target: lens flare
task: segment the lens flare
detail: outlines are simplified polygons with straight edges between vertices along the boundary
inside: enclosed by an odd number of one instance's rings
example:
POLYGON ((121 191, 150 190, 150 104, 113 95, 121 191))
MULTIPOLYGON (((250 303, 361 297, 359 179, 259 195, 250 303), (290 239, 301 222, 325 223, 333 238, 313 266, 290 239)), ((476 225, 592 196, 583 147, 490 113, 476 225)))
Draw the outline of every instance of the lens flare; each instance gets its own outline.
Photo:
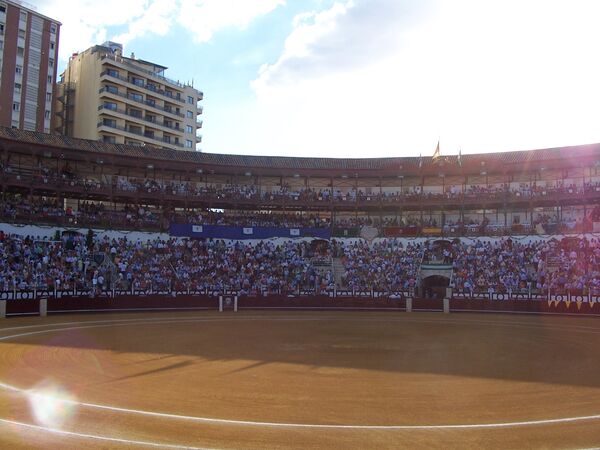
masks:
POLYGON ((66 422, 71 418, 74 412, 75 403, 76 399, 58 384, 48 380, 39 384, 27 392, 28 400, 31 408, 32 414, 38 424, 47 427, 61 429, 66 422))

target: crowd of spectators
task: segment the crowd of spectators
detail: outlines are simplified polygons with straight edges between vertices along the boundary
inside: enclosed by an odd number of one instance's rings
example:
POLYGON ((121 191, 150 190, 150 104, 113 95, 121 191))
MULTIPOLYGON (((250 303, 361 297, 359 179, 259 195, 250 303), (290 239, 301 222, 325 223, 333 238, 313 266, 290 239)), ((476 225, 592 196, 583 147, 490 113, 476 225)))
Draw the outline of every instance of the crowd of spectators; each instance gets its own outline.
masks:
POLYGON ((471 199, 496 199, 500 197, 527 198, 537 198, 552 195, 581 195, 587 193, 600 191, 600 182, 588 180, 578 184, 558 180, 553 182, 524 182, 517 185, 504 183, 436 186, 416 185, 406 186, 402 188, 372 188, 350 187, 343 189, 331 186, 311 187, 294 187, 285 183, 275 186, 262 186, 252 183, 215 183, 195 181, 117 176, 113 177, 100 175, 92 177, 79 175, 67 164, 60 168, 41 165, 33 170, 14 167, 8 165, 2 170, 5 174, 50 183, 62 183, 74 186, 80 186, 87 190, 108 190, 115 189, 120 191, 195 197, 208 197, 216 200, 253 201, 281 201, 294 202, 298 201, 338 203, 347 202, 374 202, 393 203, 422 198, 426 200, 471 199))
POLYGON ((457 242, 453 244, 453 287, 463 291, 497 292, 538 291, 574 291, 586 293, 591 289, 596 291, 600 289, 600 240, 594 239, 565 238, 561 241, 542 241, 523 243, 510 239, 494 242, 475 241, 471 243, 457 242))
POLYGON ((253 244, 238 242, 187 240, 157 240, 146 242, 134 242, 125 238, 115 239, 103 238, 90 241, 88 237, 75 234, 63 235, 58 240, 28 236, 22 237, 5 235, 0 231, 0 290, 10 291, 16 289, 109 289, 166 291, 191 289, 206 290, 219 290, 228 289, 245 293, 270 291, 293 292, 299 289, 326 289, 333 286, 333 276, 331 270, 316 270, 311 261, 327 256, 327 250, 316 248, 309 243, 288 241, 280 244, 263 241, 253 244))
POLYGON ((130 229, 152 231, 167 231, 170 223, 189 223, 199 225, 210 225, 248 227, 317 228, 353 228, 374 227, 378 229, 377 233, 385 234, 384 228, 394 228, 413 229, 416 236, 422 228, 437 229, 445 235, 464 235, 541 234, 578 233, 593 231, 593 222, 600 221, 600 208, 596 207, 583 218, 576 219, 572 216, 559 217, 555 214, 538 213, 530 223, 520 223, 515 221, 507 226, 503 224, 491 223, 488 217, 481 219, 465 217, 464 221, 446 218, 442 225, 440 218, 406 214, 401 217, 351 216, 339 216, 332 222, 329 214, 321 215, 306 213, 281 213, 248 211, 226 212, 219 210, 205 209, 171 210, 167 208, 163 209, 153 206, 130 204, 112 204, 103 202, 81 201, 73 208, 52 198, 4 194, 0 202, 0 219, 8 222, 33 223, 79 227, 93 227, 115 229, 130 229))
POLYGON ((493 241, 476 240, 432 241, 417 243, 404 243, 400 240, 388 239, 369 243, 364 240, 333 241, 329 244, 301 241, 226 242, 219 240, 156 240, 144 242, 126 239, 93 238, 72 233, 52 238, 10 236, 0 232, 0 290, 27 289, 107 289, 168 291, 189 289, 206 290, 232 290, 244 293, 279 292, 295 292, 300 289, 324 290, 333 288, 393 292, 407 291, 416 288, 419 282, 419 271, 423 263, 452 265, 453 272, 451 286, 458 291, 486 293, 567 291, 584 293, 600 291, 600 239, 570 238, 522 242, 511 238, 493 241), (332 258, 339 258, 342 270, 337 279, 332 258))
POLYGON ((90 202, 86 201, 80 202, 77 211, 70 207, 59 204, 55 199, 38 197, 26 197, 5 194, 0 202, 0 220, 11 222, 23 222, 78 227, 76 226, 111 228, 160 230, 168 228, 169 219, 160 209, 139 205, 122 205, 115 209, 109 208, 102 202, 90 202))
POLYGON ((424 248, 423 244, 409 244, 405 246, 400 241, 390 240, 385 240, 371 245, 364 241, 359 241, 342 247, 343 261, 345 272, 342 279, 342 287, 361 290, 370 289, 392 292, 398 292, 414 288, 417 282, 418 272, 424 248))

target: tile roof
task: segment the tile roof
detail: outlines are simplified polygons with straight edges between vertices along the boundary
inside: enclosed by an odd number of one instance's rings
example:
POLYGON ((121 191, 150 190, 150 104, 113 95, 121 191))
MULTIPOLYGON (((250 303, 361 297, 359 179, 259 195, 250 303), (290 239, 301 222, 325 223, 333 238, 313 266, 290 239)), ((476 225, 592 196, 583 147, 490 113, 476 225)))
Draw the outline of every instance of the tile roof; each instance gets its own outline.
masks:
MULTIPOLYGON (((418 167, 420 157, 370 158, 314 158, 267 156, 255 156, 205 153, 166 149, 149 146, 140 146, 104 143, 97 141, 73 138, 57 135, 0 127, 0 139, 52 146, 56 148, 76 149, 93 153, 118 155, 197 164, 246 168, 285 169, 319 169, 324 170, 331 169, 344 171, 367 170, 397 170, 402 167, 418 167)), ((600 144, 534 150, 462 155, 462 165, 480 164, 482 160, 489 166, 501 165, 521 165, 549 160, 571 160, 575 158, 594 158, 600 162, 600 144)), ((441 157, 449 163, 457 163, 457 155, 441 157)), ((423 157, 423 164, 429 164, 430 157, 423 157)))

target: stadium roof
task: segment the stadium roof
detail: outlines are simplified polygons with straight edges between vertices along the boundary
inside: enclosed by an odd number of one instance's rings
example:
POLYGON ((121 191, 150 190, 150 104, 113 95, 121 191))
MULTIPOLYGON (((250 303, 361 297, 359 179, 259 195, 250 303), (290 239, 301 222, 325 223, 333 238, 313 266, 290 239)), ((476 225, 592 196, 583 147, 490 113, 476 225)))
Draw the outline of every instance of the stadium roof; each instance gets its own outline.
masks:
POLYGON ((119 159, 134 158, 140 163, 154 162, 166 168, 170 166, 181 168, 184 164, 187 170, 193 169, 190 164, 201 167, 219 168, 226 172, 241 172, 253 170, 257 174, 292 172, 307 174, 312 173, 322 176, 324 172, 329 176, 344 174, 349 175, 373 176, 397 174, 404 172, 408 174, 457 174, 485 170, 504 173, 539 167, 552 168, 580 167, 579 166, 600 163, 600 144, 585 145, 533 150, 464 155, 459 159, 457 155, 443 156, 434 162, 431 157, 357 158, 318 158, 238 155, 205 153, 173 150, 154 147, 103 143, 98 141, 79 139, 57 135, 0 127, 0 143, 6 148, 23 147, 66 150, 70 153, 63 156, 68 159, 73 156, 92 160, 101 157, 111 157, 116 164, 119 159))

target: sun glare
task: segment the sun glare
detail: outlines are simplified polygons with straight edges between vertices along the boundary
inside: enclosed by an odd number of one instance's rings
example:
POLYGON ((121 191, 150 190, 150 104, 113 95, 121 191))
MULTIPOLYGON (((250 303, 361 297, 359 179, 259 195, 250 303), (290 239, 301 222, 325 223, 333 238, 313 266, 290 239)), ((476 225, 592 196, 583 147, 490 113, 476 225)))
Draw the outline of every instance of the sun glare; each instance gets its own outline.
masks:
POLYGON ((66 422, 71 418, 74 412, 75 402, 75 398, 58 384, 51 381, 45 381, 28 391, 28 400, 31 408, 32 414, 37 424, 42 426, 61 429, 66 422))

